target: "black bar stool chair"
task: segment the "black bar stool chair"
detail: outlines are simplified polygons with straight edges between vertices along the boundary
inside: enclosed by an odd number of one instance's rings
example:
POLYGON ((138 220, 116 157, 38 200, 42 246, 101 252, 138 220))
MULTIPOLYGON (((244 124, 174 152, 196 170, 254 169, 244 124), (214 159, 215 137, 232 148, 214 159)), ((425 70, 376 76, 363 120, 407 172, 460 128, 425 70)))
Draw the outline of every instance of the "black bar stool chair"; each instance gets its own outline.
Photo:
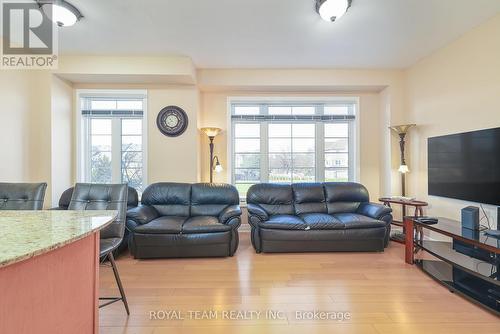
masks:
POLYGON ((0 210, 41 210, 43 207, 45 192, 47 187, 47 183, 0 183, 0 210))
POLYGON ((127 314, 130 314, 128 304, 113 254, 113 252, 120 244, 124 236, 126 217, 128 188, 126 184, 92 184, 76 183, 71 199, 67 210, 115 210, 119 212, 114 222, 100 231, 100 253, 101 265, 109 261, 112 268, 120 293, 120 297, 101 297, 98 299, 106 301, 98 307, 100 308, 119 301, 123 301, 127 314))

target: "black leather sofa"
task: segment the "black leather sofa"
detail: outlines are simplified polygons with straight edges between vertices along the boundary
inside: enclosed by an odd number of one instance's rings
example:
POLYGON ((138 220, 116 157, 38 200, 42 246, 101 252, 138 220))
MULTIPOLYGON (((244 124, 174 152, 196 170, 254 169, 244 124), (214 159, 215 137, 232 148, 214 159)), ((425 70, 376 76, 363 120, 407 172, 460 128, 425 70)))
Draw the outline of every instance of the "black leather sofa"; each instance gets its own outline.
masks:
POLYGON ((355 183, 302 183, 293 185, 277 184, 258 184, 251 187, 247 194, 247 200, 252 243, 257 253, 264 252, 316 252, 339 251, 383 251, 388 244, 392 217, 392 209, 382 205, 369 202, 369 195, 367 190, 363 185, 355 183))
MULTIPOLYGON (((64 191, 61 196, 58 203, 58 207, 53 208, 50 210, 68 210, 72 197, 74 190, 74 186, 64 191)), ((127 210, 130 210, 138 206, 138 193, 134 188, 129 186, 127 193, 127 210)), ((129 232, 127 228, 125 228, 123 239, 120 244, 113 252, 115 256, 116 256, 125 251, 128 246, 129 232)))
POLYGON ((238 193, 234 186, 226 184, 213 184, 157 183, 149 186, 144 190, 140 206, 127 212, 127 227, 130 232, 129 248, 133 256, 140 259, 155 258, 203 257, 220 257, 233 256, 238 246, 238 228, 241 222, 241 212, 238 193))

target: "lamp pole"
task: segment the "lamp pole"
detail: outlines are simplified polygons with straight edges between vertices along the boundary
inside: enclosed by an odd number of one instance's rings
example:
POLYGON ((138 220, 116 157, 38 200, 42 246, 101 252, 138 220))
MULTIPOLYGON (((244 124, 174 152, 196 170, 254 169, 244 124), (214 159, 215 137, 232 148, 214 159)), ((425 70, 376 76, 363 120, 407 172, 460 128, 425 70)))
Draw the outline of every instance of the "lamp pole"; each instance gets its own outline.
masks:
MULTIPOLYGON (((400 156, 400 166, 398 170, 401 174, 401 180, 402 196, 405 197, 406 195, 406 175, 409 171, 405 158, 405 139, 407 134, 410 129, 416 126, 416 124, 407 124, 405 125, 390 126, 389 128, 395 133, 399 136, 400 156)), ((391 235, 391 240, 405 240, 404 237, 405 233, 413 233, 413 231, 405 231, 404 226, 402 234, 400 232, 396 232, 391 235)), ((406 205, 404 201, 402 204, 402 213, 403 219, 406 215, 406 205)))
POLYGON ((405 138, 407 134, 409 129, 416 126, 415 124, 408 124, 404 125, 390 126, 389 128, 393 131, 398 135, 400 139, 399 143, 400 147, 400 154, 401 162, 399 171, 402 175, 401 178, 402 192, 402 196, 406 196, 406 180, 405 175, 409 170, 406 164, 405 157, 405 138))
MULTIPOLYGON (((405 141, 406 133, 400 133, 399 135, 400 139, 400 143, 401 161, 401 165, 406 165, 405 158, 405 141)), ((406 173, 401 173, 402 175, 402 196, 406 196, 406 192, 405 179, 406 173)))
POLYGON ((214 169, 213 162, 214 158, 213 160, 214 143, 213 142, 215 137, 213 136, 209 136, 210 144, 209 143, 210 153, 210 183, 213 183, 213 173, 214 169))
MULTIPOLYGON (((210 183, 213 183, 214 161, 214 140, 217 135, 222 131, 222 129, 213 127, 205 127, 201 129, 208 137, 210 141, 209 147, 210 151, 210 183)), ((217 171, 221 170, 220 164, 217 159, 217 161, 215 167, 219 169, 217 171)))

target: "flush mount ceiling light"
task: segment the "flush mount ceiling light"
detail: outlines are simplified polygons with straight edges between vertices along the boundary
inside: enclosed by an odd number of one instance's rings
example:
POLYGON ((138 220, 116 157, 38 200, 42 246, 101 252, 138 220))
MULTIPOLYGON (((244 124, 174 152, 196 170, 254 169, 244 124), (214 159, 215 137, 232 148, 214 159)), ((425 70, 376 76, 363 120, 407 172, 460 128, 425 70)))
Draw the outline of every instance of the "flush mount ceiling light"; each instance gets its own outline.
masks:
POLYGON ((316 0, 316 11, 318 12, 322 19, 329 22, 333 22, 339 19, 345 14, 352 4, 352 0, 316 0))
POLYGON ((39 0, 38 3, 41 8, 46 15, 54 22, 60 27, 65 27, 74 25, 78 21, 83 17, 80 11, 74 6, 66 1, 62 0, 39 0))

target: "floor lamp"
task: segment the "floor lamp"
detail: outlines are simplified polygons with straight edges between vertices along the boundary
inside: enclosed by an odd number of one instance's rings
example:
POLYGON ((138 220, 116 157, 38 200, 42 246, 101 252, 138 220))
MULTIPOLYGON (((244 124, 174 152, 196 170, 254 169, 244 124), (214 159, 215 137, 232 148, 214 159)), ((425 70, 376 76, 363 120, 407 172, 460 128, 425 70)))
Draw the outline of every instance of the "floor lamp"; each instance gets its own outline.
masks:
POLYGON ((406 175, 409 171, 408 165, 406 164, 405 155, 405 139, 409 129, 416 126, 415 124, 408 124, 404 125, 393 126, 389 128, 398 135, 400 139, 399 143, 400 147, 400 165, 397 171, 401 173, 402 197, 406 196, 406 175))
MULTIPOLYGON (((403 197, 407 196, 406 195, 406 175, 409 171, 409 169, 405 159, 405 139, 408 132, 411 128, 417 126, 414 124, 408 124, 404 125, 401 125, 389 127, 392 131, 398 135, 400 140, 399 142, 400 148, 400 165, 397 172, 401 173, 401 185, 402 187, 401 192, 403 197)), ((405 240, 405 232, 403 227, 403 232, 395 231, 391 233, 391 240, 397 240, 401 242, 405 240)), ((406 205, 402 205, 403 209, 402 216, 406 216, 406 205)))
POLYGON ((223 170, 218 157, 214 155, 214 143, 213 143, 215 138, 222 130, 222 129, 211 127, 206 127, 201 129, 208 137, 210 141, 209 145, 210 155, 210 183, 213 183, 213 174, 214 170, 219 173, 223 170))

